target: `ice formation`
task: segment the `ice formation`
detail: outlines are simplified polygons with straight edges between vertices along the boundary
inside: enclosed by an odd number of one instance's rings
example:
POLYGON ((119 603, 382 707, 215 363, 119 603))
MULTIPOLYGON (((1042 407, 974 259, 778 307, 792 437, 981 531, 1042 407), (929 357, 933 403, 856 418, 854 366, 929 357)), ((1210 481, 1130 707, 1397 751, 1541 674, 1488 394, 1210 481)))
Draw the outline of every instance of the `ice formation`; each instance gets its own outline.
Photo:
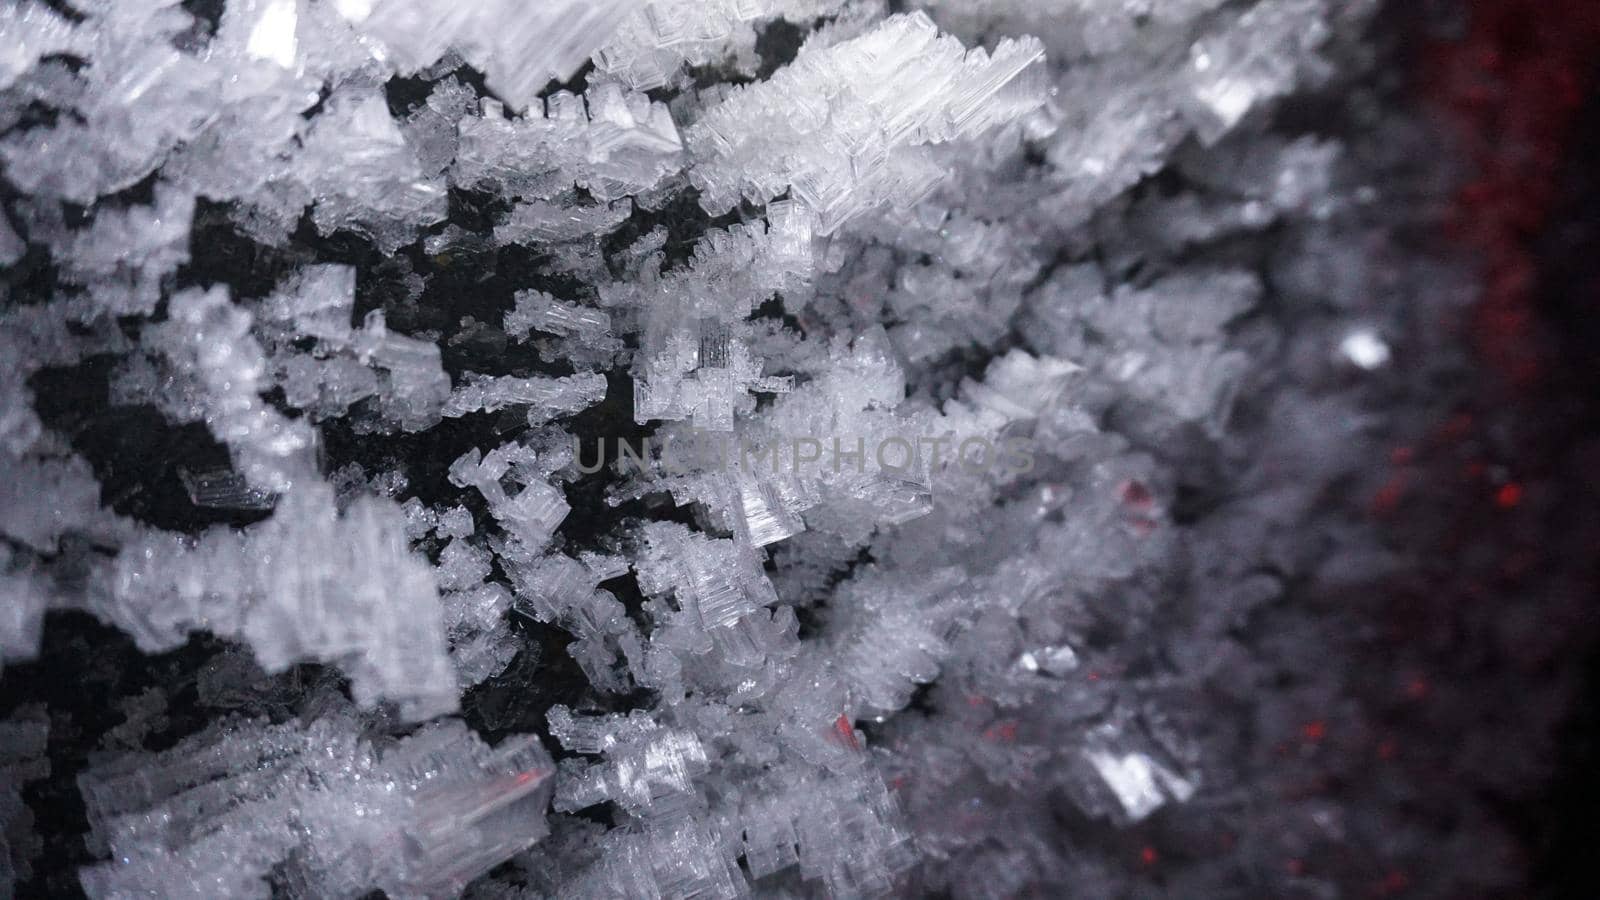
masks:
MULTIPOLYGON (((1251 709, 1253 686, 1277 677, 1318 685, 1313 662, 1250 654, 1238 629, 1297 580, 1337 577, 1341 561, 1378 556, 1361 529, 1317 506, 1329 485, 1368 485, 1359 450, 1379 440, 1349 379, 1385 377, 1405 329, 1363 256, 1386 229, 1342 141, 1274 120, 1275 101, 1299 91, 1358 89, 1370 0, 1021 0, 806 0, 454 2, 450 0, 231 0, 212 18, 174 0, 23 1, 0 8, 0 264, 11 270, 0 330, 0 664, 33 656, 48 610, 87 611, 156 654, 204 633, 229 642, 199 691, 227 715, 165 747, 104 750, 77 776, 92 831, 80 888, 93 897, 361 896, 610 897, 1123 895, 1071 817, 1112 835, 1176 806, 1229 823, 1267 787, 1238 778, 1247 728, 1201 721, 1190 698, 1208 691, 1251 709), (53 391, 66 377, 89 405, 171 433, 192 455, 141 460, 146 483, 118 494, 53 391), (582 689, 535 704, 541 685, 575 669, 582 689), (1339 279, 1318 275, 1320 253, 1350 262, 1339 279)), ((42 718, 0 723, 0 885, 29 880, 27 830, 15 784, 41 776, 42 718)), ((1173 875, 1172 896, 1213 896, 1231 873, 1197 865, 1173 875)), ((1260 701, 1263 730, 1293 715, 1260 701)))
POLYGON ((513 739, 489 749, 458 720, 443 720, 382 747, 357 737, 359 723, 334 705, 312 720, 275 725, 259 721, 225 722, 158 755, 134 753, 86 771, 79 779, 92 828, 90 841, 109 851, 114 860, 83 871, 83 887, 91 896, 265 896, 272 868, 289 888, 304 896, 344 896, 376 886, 393 896, 431 896, 456 892, 502 860, 539 841, 548 831, 544 817, 554 768, 536 736, 513 739))
POLYGON ((1002 40, 992 55, 981 47, 968 51, 954 37, 942 36, 925 14, 895 17, 860 35, 829 45, 825 39, 807 43, 793 62, 759 85, 737 89, 698 116, 687 136, 696 163, 690 173, 708 211, 723 212, 743 198, 760 204, 788 191, 816 214, 820 233, 830 234, 856 213, 888 201, 903 209, 918 203, 945 175, 945 166, 922 148, 972 137, 1015 119, 1044 101, 1044 85, 1038 76, 1043 50, 1035 39, 1002 40))

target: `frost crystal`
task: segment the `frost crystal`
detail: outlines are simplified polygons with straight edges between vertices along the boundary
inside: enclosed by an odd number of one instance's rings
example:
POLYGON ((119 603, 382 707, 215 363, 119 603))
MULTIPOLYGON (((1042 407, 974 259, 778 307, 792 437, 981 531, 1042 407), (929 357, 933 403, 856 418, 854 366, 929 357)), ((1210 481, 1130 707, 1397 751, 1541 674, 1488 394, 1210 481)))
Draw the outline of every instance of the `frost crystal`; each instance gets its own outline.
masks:
POLYGON ((78 779, 86 801, 94 843, 112 853, 114 860, 84 870, 81 883, 91 898, 150 892, 176 897, 249 896, 265 893, 274 870, 301 895, 339 896, 374 885, 396 896, 431 896, 458 891, 474 878, 543 837, 553 764, 535 737, 516 738, 489 749, 458 720, 443 720, 397 742, 378 746, 349 734, 350 714, 336 711, 324 717, 278 725, 257 721, 229 723, 159 754, 134 754, 88 771, 78 779))
POLYGON ((1032 38, 1002 40, 992 54, 980 48, 967 52, 956 39, 942 35, 924 14, 891 17, 869 33, 831 46, 804 49, 794 63, 759 85, 739 89, 699 118, 686 135, 698 162, 691 174, 708 211, 722 212, 744 199, 761 204, 789 190, 819 217, 818 231, 827 235, 856 214, 888 201, 903 210, 925 196, 942 178, 945 171, 926 147, 972 136, 1013 119, 1044 101, 1041 78, 1018 78, 1031 71, 1036 77, 1044 49, 1032 38))
POLYGON ((410 553, 398 508, 391 501, 364 497, 342 513, 336 512, 330 487, 305 484, 282 497, 271 519, 250 530, 213 529, 193 541, 155 532, 136 536, 104 573, 91 608, 127 631, 149 652, 177 646, 191 629, 203 628, 249 642, 263 666, 273 672, 305 659, 336 662, 348 672, 356 698, 367 705, 385 699, 399 702, 406 717, 421 719, 456 708, 456 689, 448 673, 437 590, 425 563, 410 553))
POLYGON ((800 23, 837 13, 847 5, 842 0, 654 0, 625 19, 615 35, 594 53, 594 61, 599 72, 619 78, 633 90, 643 91, 679 82, 686 67, 723 64, 754 74, 757 24, 777 19, 800 23))
POLYGON ((415 71, 436 62, 448 49, 455 49, 485 72, 492 88, 519 108, 526 107, 549 80, 568 80, 637 3, 630 0, 601 0, 597 2, 548 2, 530 6, 511 0, 463 5, 445 0, 342 0, 334 6, 378 44, 405 71, 415 71))
POLYGON ((310 429, 277 413, 261 397, 266 360, 250 333, 251 315, 230 304, 225 290, 215 289, 206 292, 190 291, 173 298, 169 322, 153 342, 164 349, 176 368, 193 380, 198 398, 197 414, 220 440, 234 448, 243 473, 250 485, 267 491, 285 491, 312 468, 309 458, 314 438, 310 429))

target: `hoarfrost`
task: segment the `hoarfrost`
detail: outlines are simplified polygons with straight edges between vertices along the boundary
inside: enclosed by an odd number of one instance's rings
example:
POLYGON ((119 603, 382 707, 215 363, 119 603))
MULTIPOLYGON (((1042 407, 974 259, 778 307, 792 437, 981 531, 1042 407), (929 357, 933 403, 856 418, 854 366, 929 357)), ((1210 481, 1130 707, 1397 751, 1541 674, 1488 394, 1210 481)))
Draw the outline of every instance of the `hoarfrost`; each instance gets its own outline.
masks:
MULTIPOLYGON (((1233 625, 1301 580, 1382 555, 1361 530, 1316 506, 1328 487, 1367 483, 1358 453, 1378 442, 1345 379, 1397 377, 1407 317, 1365 299, 1378 276, 1365 251, 1393 237, 1360 206, 1362 153, 1266 116, 1279 98, 1349 78, 1369 1, 1008 2, 835 0, 522 2, 239 0, 215 24, 168 0, 0 8, 0 159, 15 190, 0 213, 0 265, 33 267, 47 289, 6 281, 0 338, 0 663, 32 658, 50 609, 87 610, 156 654, 205 631, 229 643, 196 678, 204 703, 234 712, 159 752, 140 745, 164 698, 153 694, 79 778, 98 861, 80 872, 90 896, 445 896, 577 896, 1018 895, 1076 884, 1090 842, 1069 842, 1054 804, 1066 797, 1107 830, 1194 806, 1240 755, 1194 722, 1167 717, 1191 693, 1257 684, 1267 661, 1228 673, 1233 625), (97 442, 75 407, 158 435, 174 457, 126 459, 97 442), (532 733, 544 727, 566 752, 557 765, 532 733), (1198 483, 1215 508, 1178 510, 1198 483), (299 684, 305 662, 329 673, 299 684)), ((0 725, 0 771, 38 778, 45 725, 35 716, 0 725)), ((28 847, 3 844, 0 876, 26 882, 28 847)), ((8 840, 21 810, 10 779, 0 792, 8 840)))

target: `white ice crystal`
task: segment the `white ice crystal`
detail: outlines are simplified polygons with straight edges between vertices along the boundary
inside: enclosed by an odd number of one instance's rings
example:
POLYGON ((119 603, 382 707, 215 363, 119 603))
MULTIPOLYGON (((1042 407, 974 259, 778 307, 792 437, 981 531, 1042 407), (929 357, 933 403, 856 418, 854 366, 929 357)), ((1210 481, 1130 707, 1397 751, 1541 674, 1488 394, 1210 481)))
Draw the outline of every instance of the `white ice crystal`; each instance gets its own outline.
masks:
POLYGON ((397 896, 431 896, 458 891, 472 879, 545 835, 545 813, 554 767, 536 737, 518 738, 489 748, 456 719, 431 724, 408 738, 380 747, 349 734, 350 715, 336 711, 327 717, 275 725, 260 721, 234 723, 193 737, 164 754, 134 754, 80 775, 95 843, 112 851, 114 860, 83 870, 82 885, 91 897, 114 897, 153 891, 169 897, 250 896, 268 894, 268 877, 279 866, 298 892, 334 897, 372 885, 397 896))
POLYGON ((942 35, 924 14, 891 17, 868 34, 824 48, 804 48, 794 62, 765 83, 738 89, 703 114, 688 131, 687 141, 698 161, 691 174, 709 211, 722 212, 744 199, 761 204, 787 191, 817 214, 821 234, 831 233, 852 216, 888 201, 903 209, 927 194, 946 174, 924 147, 972 136, 1013 119, 1043 102, 1043 86, 1037 74, 1043 48, 1031 38, 1002 40, 992 54, 980 48, 967 52, 956 39, 942 35))
POLYGON ((317 117, 296 160, 296 170, 316 199, 314 221, 323 232, 351 226, 367 231, 389 252, 415 238, 414 226, 426 226, 445 218, 445 195, 443 186, 424 177, 422 164, 378 92, 352 91, 329 97, 323 115, 317 117))
POLYGON ((504 322, 506 334, 519 339, 534 331, 560 335, 574 335, 588 343, 599 343, 613 331, 609 315, 603 311, 581 307, 571 303, 564 303, 546 293, 535 291, 519 291, 516 296, 515 308, 506 314, 504 322))
POLYGON ((480 376, 475 373, 466 373, 462 384, 453 390, 442 411, 444 417, 458 417, 472 412, 495 411, 508 406, 528 406, 530 421, 541 422, 559 415, 573 413, 604 399, 606 386, 604 377, 595 373, 557 378, 519 378, 511 376, 480 376))
POLYGON ((599 2, 557 2, 526 5, 511 0, 464 5, 441 0, 343 0, 334 6, 376 44, 379 53, 394 60, 402 71, 416 71, 437 61, 452 48, 484 70, 493 89, 519 108, 527 106, 548 81, 569 79, 637 3, 626 0, 603 0, 599 2))
POLYGON ((195 383, 198 403, 192 417, 203 419, 217 438, 234 449, 242 473, 252 486, 269 491, 284 491, 314 471, 310 456, 313 451, 314 433, 302 423, 283 417, 260 396, 265 391, 265 356, 249 331, 253 320, 248 312, 230 304, 226 289, 217 288, 209 291, 188 291, 172 299, 169 322, 153 343, 164 350, 173 366, 195 383))
POLYGON ((765 224, 712 233, 696 247, 690 268, 636 283, 611 285, 601 296, 607 303, 644 307, 643 349, 635 361, 634 412, 636 421, 692 419, 697 429, 731 431, 735 410, 747 404, 753 391, 781 393, 790 389, 786 378, 764 376, 761 362, 742 338, 750 312, 773 294, 806 290, 814 266, 811 249, 815 218, 793 202, 778 202, 769 207, 765 224))
POLYGON ((677 81, 685 67, 727 64, 739 69, 754 70, 756 34, 753 24, 779 19, 801 23, 839 12, 846 4, 841 0, 652 0, 624 20, 614 35, 593 54, 598 72, 621 79, 632 91, 660 88, 677 81))
POLYGON ((21 76, 29 71, 42 57, 55 53, 68 52, 78 48, 81 38, 57 11, 44 4, 27 0, 0 8, 0 32, 10 37, 0 58, 0 89, 8 88, 21 76))
POLYGON ((437 589, 425 562, 410 553, 400 512, 391 501, 366 497, 339 514, 328 485, 301 483, 280 500, 272 518, 250 530, 213 529, 193 541, 153 531, 133 539, 106 572, 91 608, 129 632, 147 652, 177 646, 192 629, 204 628, 248 642, 264 668, 277 671, 304 659, 337 662, 349 673, 356 698, 369 705, 385 699, 397 702, 408 717, 421 719, 456 708, 455 681, 449 675, 437 589))
MULTIPOLYGON (((609 202, 650 191, 682 167, 682 139, 666 107, 639 93, 624 93, 614 85, 600 85, 580 96, 564 91, 555 92, 518 118, 506 118, 499 102, 484 101, 481 115, 465 117, 459 122, 460 146, 451 179, 462 186, 494 189, 525 200, 549 199, 581 185, 597 200, 609 202)), ((556 207, 532 207, 547 210, 546 218, 555 216, 556 207)), ((614 215, 601 220, 615 226, 614 215)))
POLYGON ((160 281, 189 259, 188 238, 195 206, 195 197, 161 184, 156 191, 153 206, 133 206, 124 211, 106 211, 97 217, 91 227, 76 233, 56 252, 57 261, 71 270, 73 279, 88 286, 96 299, 107 311, 117 315, 152 312, 160 297, 160 281))

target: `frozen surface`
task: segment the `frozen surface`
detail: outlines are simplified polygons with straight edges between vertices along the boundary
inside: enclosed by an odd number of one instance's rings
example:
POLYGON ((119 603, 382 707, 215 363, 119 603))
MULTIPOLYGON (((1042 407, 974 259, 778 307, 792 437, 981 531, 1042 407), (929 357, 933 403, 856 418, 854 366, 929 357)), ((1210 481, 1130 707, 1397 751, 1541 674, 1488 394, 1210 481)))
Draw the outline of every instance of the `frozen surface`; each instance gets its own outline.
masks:
MULTIPOLYGON (((1278 803, 1296 841, 1333 819, 1256 768, 1312 704, 1338 705, 1337 676, 1245 634, 1252 616, 1289 605, 1288 589, 1384 561, 1350 499, 1379 487, 1364 458, 1394 436, 1364 405, 1406 362, 1408 330, 1464 301, 1449 284, 1397 285, 1396 266, 1369 258, 1404 216, 1371 187, 1389 177, 1385 124, 1349 140, 1272 117, 1281 98, 1313 90, 1370 111, 1362 36, 1374 3, 1325 0, 1008 2, 835 0, 230 0, 214 20, 169 0, 44 5, 24 0, 0 7, 0 266, 23 273, 0 290, 0 665, 31 659, 52 609, 93 614, 150 653, 210 654, 193 688, 212 714, 161 743, 142 734, 187 684, 154 685, 77 775, 91 830, 80 886, 93 897, 389 897, 1128 896, 1107 850, 1170 821, 1201 860, 1199 820, 1231 834, 1251 827, 1239 810, 1278 803)), ((0 893, 31 878, 28 813, 15 786, 42 777, 47 718, 35 711, 0 724, 0 893)), ((1174 870, 1171 896, 1291 895, 1283 867, 1255 844, 1216 866, 1174 870)))

